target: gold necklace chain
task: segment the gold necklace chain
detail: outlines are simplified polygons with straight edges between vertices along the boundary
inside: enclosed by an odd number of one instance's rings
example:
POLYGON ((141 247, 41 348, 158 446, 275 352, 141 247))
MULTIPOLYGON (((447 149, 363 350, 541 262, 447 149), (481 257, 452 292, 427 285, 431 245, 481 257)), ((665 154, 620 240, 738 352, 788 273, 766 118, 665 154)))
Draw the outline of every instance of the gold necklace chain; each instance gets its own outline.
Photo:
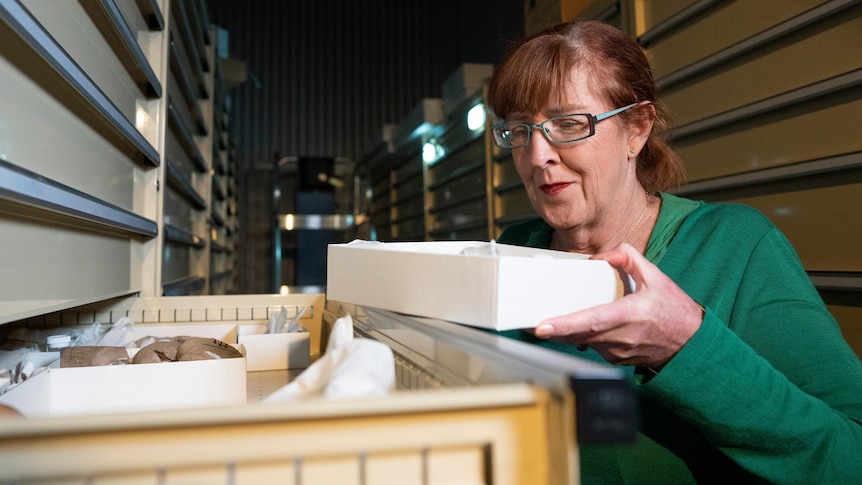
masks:
MULTIPOLYGON (((636 222, 632 227, 626 236, 622 241, 628 242, 629 238, 642 221, 650 204, 651 196, 648 192, 645 191, 646 199, 646 203, 636 222)), ((550 246, 552 249, 563 250, 562 241, 558 231, 555 231, 552 237, 552 241, 550 246)))
POLYGON ((632 243, 628 240, 632 234, 642 221, 649 206, 650 202, 650 197, 651 197, 649 193, 645 191, 646 197, 646 203, 636 222, 632 227, 624 239, 624 241, 632 243))

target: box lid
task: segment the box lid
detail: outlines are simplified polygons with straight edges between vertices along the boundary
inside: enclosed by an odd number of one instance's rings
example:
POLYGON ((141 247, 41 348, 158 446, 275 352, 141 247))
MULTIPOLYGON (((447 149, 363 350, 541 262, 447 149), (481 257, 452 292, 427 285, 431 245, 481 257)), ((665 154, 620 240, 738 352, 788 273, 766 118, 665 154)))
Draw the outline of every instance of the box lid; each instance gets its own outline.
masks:
POLYGON ((544 318, 565 314, 591 306, 613 301, 624 294, 624 285, 619 272, 604 261, 590 260, 585 255, 477 241, 457 241, 406 243, 355 242, 329 245, 328 255, 327 297, 333 300, 494 329, 531 328, 544 318))

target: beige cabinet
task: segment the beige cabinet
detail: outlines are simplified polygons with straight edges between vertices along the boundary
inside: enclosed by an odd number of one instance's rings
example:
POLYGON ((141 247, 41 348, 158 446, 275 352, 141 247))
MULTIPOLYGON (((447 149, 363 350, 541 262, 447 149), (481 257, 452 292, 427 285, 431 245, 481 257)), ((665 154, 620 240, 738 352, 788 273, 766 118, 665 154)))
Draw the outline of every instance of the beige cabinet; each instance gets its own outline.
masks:
POLYGON ((9 0, 0 4, 0 195, 0 267, 4 276, 0 285, 0 322, 8 322, 125 294, 197 294, 230 290, 233 269, 231 228, 235 227, 234 171, 217 70, 213 38, 201 1, 182 2, 117 0, 89 1, 9 0))

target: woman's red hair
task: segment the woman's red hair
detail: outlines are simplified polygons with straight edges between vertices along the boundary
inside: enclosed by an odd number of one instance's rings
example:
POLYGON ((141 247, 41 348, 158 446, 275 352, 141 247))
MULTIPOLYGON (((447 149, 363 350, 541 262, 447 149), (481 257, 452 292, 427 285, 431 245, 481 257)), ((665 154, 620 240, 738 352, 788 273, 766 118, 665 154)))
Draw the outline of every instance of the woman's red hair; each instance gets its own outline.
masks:
POLYGON ((648 58, 642 48, 632 39, 617 28, 599 21, 575 21, 550 28, 528 39, 512 50, 495 71, 490 84, 487 100, 489 109, 495 117, 504 121, 509 115, 538 113, 555 96, 564 101, 573 69, 577 68, 587 73, 589 85, 593 94, 605 100, 611 109, 645 101, 651 102, 655 109, 634 109, 616 115, 631 123, 637 116, 653 116, 653 131, 638 157, 637 176, 642 186, 651 194, 684 184, 686 180, 685 171, 681 161, 664 137, 670 128, 670 116, 665 106, 657 100, 657 90, 648 58))

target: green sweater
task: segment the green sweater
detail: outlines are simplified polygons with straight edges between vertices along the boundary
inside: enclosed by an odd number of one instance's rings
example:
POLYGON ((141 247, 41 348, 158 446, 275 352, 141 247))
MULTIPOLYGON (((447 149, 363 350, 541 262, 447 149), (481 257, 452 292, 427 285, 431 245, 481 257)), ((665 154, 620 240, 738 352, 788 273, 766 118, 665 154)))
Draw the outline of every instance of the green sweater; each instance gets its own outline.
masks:
MULTIPOLYGON (((581 446, 581 471, 583 483, 776 483, 813 484, 862 483, 862 364, 844 340, 837 325, 814 288, 789 242, 766 217, 748 206, 697 202, 662 193, 663 205, 645 255, 706 310, 704 321, 694 336, 655 377, 647 381, 628 368, 641 402, 641 434, 636 445, 581 446)), ((548 248, 552 228, 539 219, 509 227, 497 241, 503 243, 548 248)), ((601 357, 593 351, 578 352, 571 346, 538 339, 523 331, 510 331, 508 336, 601 362, 601 357)))

